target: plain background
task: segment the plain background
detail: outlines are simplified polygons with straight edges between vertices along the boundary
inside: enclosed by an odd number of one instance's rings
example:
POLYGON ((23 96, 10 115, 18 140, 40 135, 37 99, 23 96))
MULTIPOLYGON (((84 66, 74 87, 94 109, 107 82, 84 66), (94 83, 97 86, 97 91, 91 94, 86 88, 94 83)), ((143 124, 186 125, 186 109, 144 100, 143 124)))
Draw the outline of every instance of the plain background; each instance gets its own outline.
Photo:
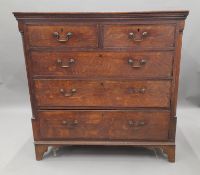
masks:
POLYGON ((199 57, 200 53, 200 9, 200 1, 196 0, 94 0, 33 0, 0 0, 0 143, 1 147, 0 152, 0 171, 2 175, 13 174, 52 174, 95 174, 145 174, 149 173, 160 174, 186 174, 197 175, 200 171, 200 144, 199 137, 200 126, 199 113, 200 111, 198 107, 200 103, 200 61, 199 57), (12 13, 13 11, 24 12, 72 12, 77 11, 82 12, 133 11, 176 10, 183 10, 191 10, 186 22, 183 38, 182 57, 180 77, 178 116, 179 118, 177 130, 177 160, 176 164, 169 164, 163 159, 157 161, 154 157, 155 155, 151 152, 147 152, 143 154, 143 151, 120 150, 101 150, 75 149, 77 148, 64 150, 64 156, 54 159, 49 155, 43 162, 36 162, 34 158, 34 150, 30 118, 31 114, 26 75, 23 51, 20 33, 18 31, 17 22, 12 13))

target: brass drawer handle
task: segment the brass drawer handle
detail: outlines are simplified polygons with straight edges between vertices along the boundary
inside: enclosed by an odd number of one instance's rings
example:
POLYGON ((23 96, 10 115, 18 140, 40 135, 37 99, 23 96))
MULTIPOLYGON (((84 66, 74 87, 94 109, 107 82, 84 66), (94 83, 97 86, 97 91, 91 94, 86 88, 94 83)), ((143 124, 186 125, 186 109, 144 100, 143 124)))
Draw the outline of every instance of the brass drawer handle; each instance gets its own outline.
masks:
POLYGON ((74 65, 75 61, 73 58, 71 58, 68 60, 68 64, 64 65, 62 60, 61 59, 57 59, 57 64, 62 68, 70 68, 73 63, 74 65))
POLYGON ((128 89, 129 93, 140 94, 144 94, 146 92, 146 88, 130 88, 128 89))
POLYGON ((71 97, 72 96, 77 92, 75 88, 73 88, 69 91, 71 92, 67 92, 63 89, 60 89, 60 93, 64 96, 67 97, 71 97))
POLYGON ((58 42, 63 42, 61 43, 67 42, 71 37, 72 39, 73 33, 72 32, 68 32, 66 35, 62 35, 58 32, 53 32, 53 36, 57 39, 58 42))
POLYGON ((144 40, 143 39, 148 35, 148 32, 143 32, 141 36, 140 37, 136 37, 136 34, 132 32, 130 32, 129 35, 129 39, 131 39, 136 42, 140 42, 144 40))
POLYGON ((128 125, 133 128, 136 129, 140 129, 138 128, 144 126, 147 124, 143 121, 138 121, 128 120, 128 125))
POLYGON ((133 59, 128 59, 128 64, 131 65, 132 68, 140 68, 146 64, 148 62, 144 59, 135 60, 133 59))
POLYGON ((65 120, 63 120, 62 123, 62 125, 64 125, 70 128, 72 128, 78 125, 79 121, 78 123, 78 120, 69 121, 65 120))

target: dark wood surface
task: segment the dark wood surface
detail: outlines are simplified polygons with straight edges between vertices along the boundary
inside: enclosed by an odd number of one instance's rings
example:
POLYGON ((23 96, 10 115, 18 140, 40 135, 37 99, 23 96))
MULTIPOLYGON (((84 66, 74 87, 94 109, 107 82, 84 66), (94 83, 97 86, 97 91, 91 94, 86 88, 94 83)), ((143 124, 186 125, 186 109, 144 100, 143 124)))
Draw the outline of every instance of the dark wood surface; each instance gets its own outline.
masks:
POLYGON ((56 19, 57 20, 62 19, 60 20, 71 19, 75 20, 77 19, 81 20, 88 19, 94 19, 96 20, 100 18, 101 19, 111 19, 115 18, 119 21, 120 19, 124 19, 128 18, 134 20, 138 19, 141 20, 141 19, 146 20, 150 19, 153 20, 151 21, 160 19, 161 20, 185 20, 189 13, 189 11, 187 10, 176 10, 172 11, 156 11, 126 12, 13 12, 13 13, 17 20, 21 20, 20 19, 24 20, 28 19, 29 20, 33 19, 40 20, 45 20, 49 19, 52 20, 56 19))
POLYGON ((131 47, 133 50, 135 47, 146 48, 152 48, 152 46, 155 48, 163 48, 172 47, 174 46, 175 26, 176 25, 162 25, 158 24, 150 25, 146 24, 148 25, 105 25, 103 29, 104 31, 104 47, 112 48, 113 47, 121 47, 119 48, 127 47, 131 47), (129 33, 134 33, 135 37, 134 39, 133 39, 129 37, 129 33), (143 37, 142 34, 143 32, 147 32, 146 36, 143 37))
POLYGON ((57 47, 61 46, 68 47, 78 47, 87 48, 89 47, 96 48, 98 43, 97 37, 97 25, 87 25, 72 24, 70 25, 29 25, 27 28, 28 35, 30 46, 45 47, 57 47), (56 38, 53 35, 54 32, 58 32, 60 37, 60 39, 65 39, 66 34, 71 31, 72 35, 71 37, 68 41, 64 42, 58 42, 56 38))
POLYGON ((171 81, 125 81, 127 80, 119 81, 112 81, 100 80, 96 81, 80 80, 51 80, 41 79, 34 81, 35 87, 35 95, 38 106, 96 106, 98 109, 98 106, 121 107, 169 107, 170 103, 170 89, 171 81), (72 93, 72 89, 76 89, 76 92, 72 93), (65 92, 59 92, 62 88, 65 92))
POLYGON ((108 13, 36 13, 14 12, 15 17, 18 21, 19 30, 22 35, 31 103, 33 112, 32 123, 36 155, 36 160, 41 160, 49 146, 74 145, 123 145, 142 146, 150 148, 160 148, 167 154, 170 162, 175 162, 176 105, 177 103, 178 83, 181 53, 182 36, 185 20, 189 11, 159 11, 158 12, 108 13))
POLYGON ((42 139, 65 140, 75 139, 100 140, 168 140, 168 135, 169 121, 170 117, 169 112, 150 112, 152 111, 144 112, 118 111, 117 112, 113 111, 53 111, 49 112, 39 112, 41 136, 42 139))
POLYGON ((128 78, 171 78, 172 74, 173 52, 37 52, 32 51, 31 55, 31 59, 33 72, 33 76, 37 77, 40 76, 48 77, 49 76, 56 76, 84 78, 90 77, 91 78, 119 78, 119 77, 127 79, 128 78), (74 59, 74 63, 70 63, 70 59, 74 59), (133 61, 133 64, 129 63, 129 59, 133 61), (58 63, 58 60, 61 60, 61 63, 58 63), (146 61, 143 64, 142 61, 146 61), (62 67, 64 66, 70 66, 68 67, 62 67))

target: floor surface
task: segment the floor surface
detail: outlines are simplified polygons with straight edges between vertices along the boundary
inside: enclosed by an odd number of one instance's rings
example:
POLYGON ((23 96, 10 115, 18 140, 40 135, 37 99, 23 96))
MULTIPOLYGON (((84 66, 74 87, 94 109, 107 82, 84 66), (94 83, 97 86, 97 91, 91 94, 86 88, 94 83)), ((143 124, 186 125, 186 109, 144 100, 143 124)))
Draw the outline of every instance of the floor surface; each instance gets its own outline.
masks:
POLYGON ((176 143, 177 147, 176 152, 176 163, 168 163, 165 156, 152 150, 148 150, 141 148, 135 148, 127 147, 129 148, 107 147, 82 147, 74 146, 62 148, 58 153, 57 157, 53 157, 52 150, 50 149, 42 161, 35 161, 33 142, 30 118, 31 118, 31 112, 29 107, 20 107, 16 108, 8 107, 0 108, 0 147, 1 145, 0 154, 0 175, 37 175, 35 174, 59 175, 65 174, 72 175, 113 175, 111 174, 120 175, 144 175, 149 174, 158 175, 200 175, 200 107, 190 106, 179 106, 177 111, 178 121, 176 143))

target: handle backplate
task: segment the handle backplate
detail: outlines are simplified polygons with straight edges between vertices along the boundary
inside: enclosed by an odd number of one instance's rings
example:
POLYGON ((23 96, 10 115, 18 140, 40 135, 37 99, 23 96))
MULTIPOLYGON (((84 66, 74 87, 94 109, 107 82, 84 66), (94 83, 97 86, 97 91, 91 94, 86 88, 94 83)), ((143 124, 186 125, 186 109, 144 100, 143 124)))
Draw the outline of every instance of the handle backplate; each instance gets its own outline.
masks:
POLYGON ((74 95, 77 91, 75 88, 73 88, 68 92, 67 92, 62 88, 61 90, 60 88, 60 92, 63 96, 68 97, 70 97, 74 95))
POLYGON ((62 121, 62 125, 67 126, 69 128, 73 128, 77 126, 79 122, 77 121, 79 120, 74 119, 76 120, 71 120, 67 121, 69 120, 64 120, 62 121))
POLYGON ((128 64, 131 65, 132 68, 140 68, 146 64, 147 62, 147 60, 145 59, 133 59, 129 58, 128 60, 128 64))
POLYGON ((137 32, 137 34, 133 32, 130 32, 128 36, 130 37, 128 38, 136 42, 140 42, 144 40, 144 39, 148 34, 148 32, 144 31, 146 32, 141 33, 143 34, 138 34, 137 32))
POLYGON ((144 94, 146 92, 146 88, 130 88, 128 89, 129 93, 136 94, 144 94))
POLYGON ((75 61, 73 58, 71 58, 68 60, 68 64, 64 64, 62 60, 61 59, 57 59, 57 64, 62 68, 70 68, 73 63, 74 65, 75 61))
POLYGON ((131 128, 135 129, 135 130, 140 128, 141 127, 145 126, 147 124, 143 121, 140 121, 128 120, 128 124, 131 128))
POLYGON ((72 39, 73 33, 71 32, 69 32, 65 34, 64 35, 59 33, 60 32, 53 32, 53 36, 58 40, 56 41, 63 43, 67 42, 71 37, 72 39))

